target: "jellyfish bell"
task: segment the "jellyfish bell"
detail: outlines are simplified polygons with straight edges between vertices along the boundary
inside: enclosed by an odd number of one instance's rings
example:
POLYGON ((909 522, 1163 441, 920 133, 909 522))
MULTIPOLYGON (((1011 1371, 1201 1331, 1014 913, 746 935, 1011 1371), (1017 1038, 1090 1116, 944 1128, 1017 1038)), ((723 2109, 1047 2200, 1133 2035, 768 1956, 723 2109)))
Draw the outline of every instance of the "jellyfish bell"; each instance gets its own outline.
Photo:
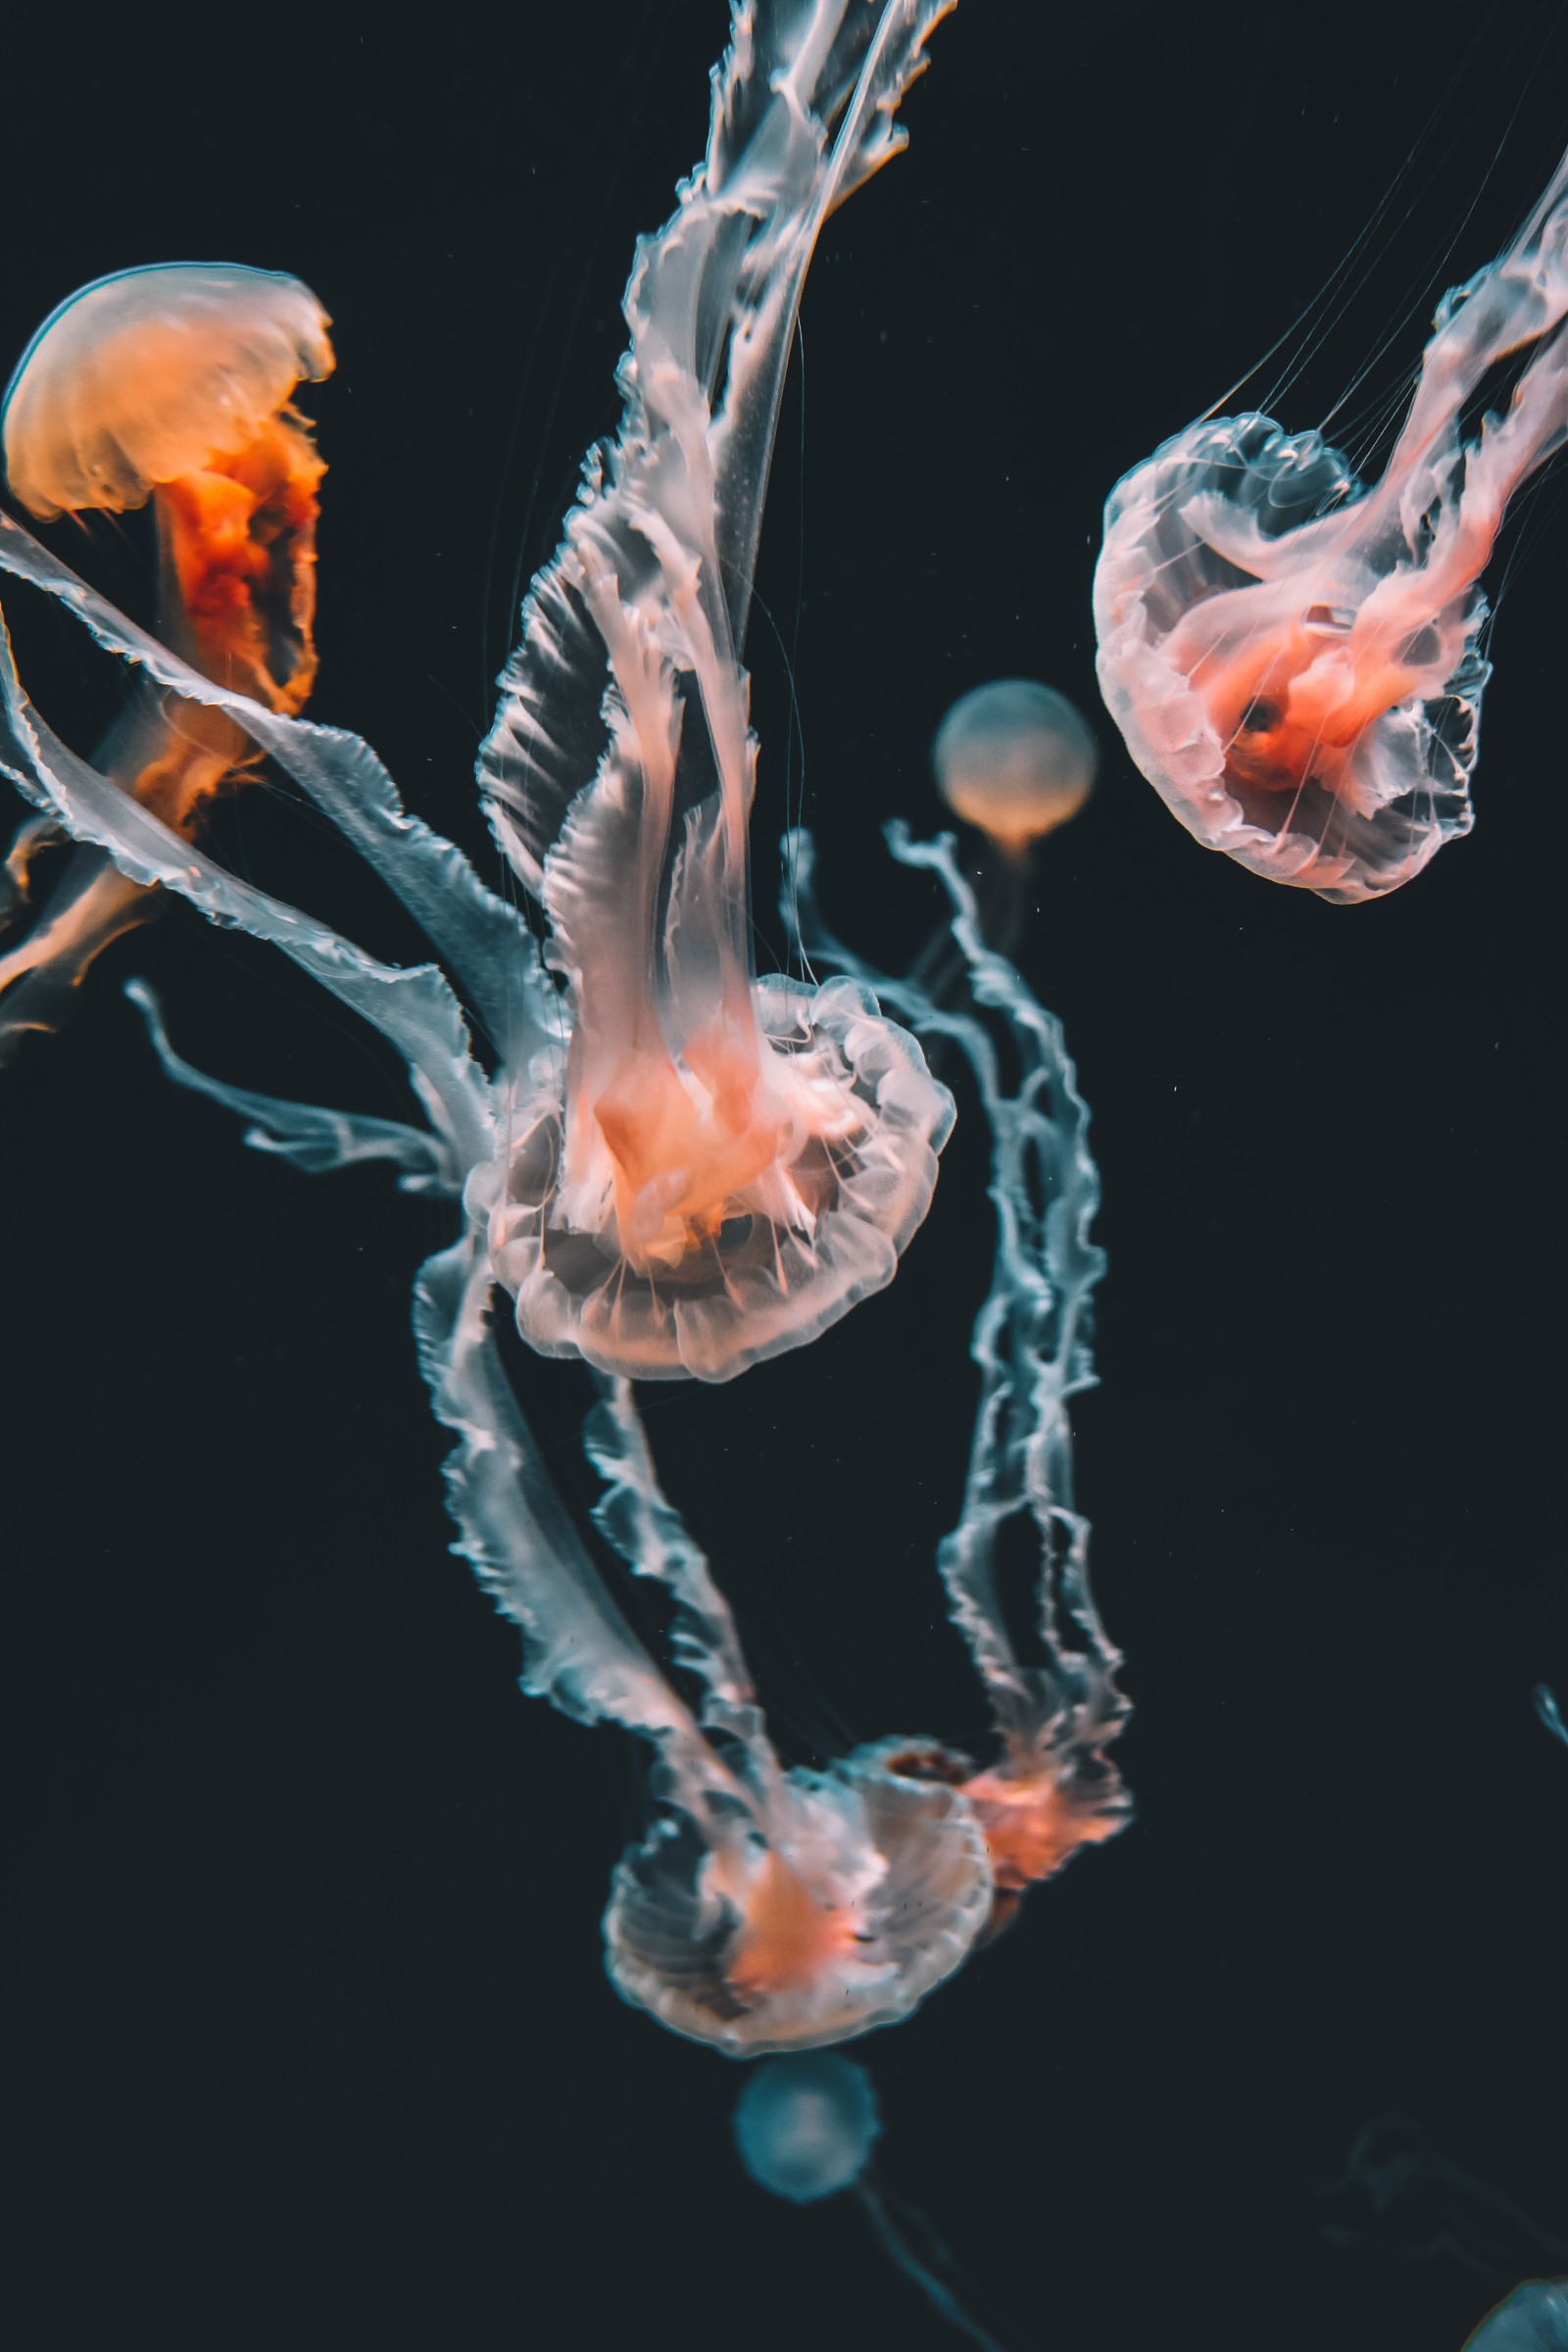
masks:
POLYGON ((809 1340, 889 1280, 928 1205, 954 1107, 915 1045, 861 988, 759 978, 753 964, 748 833, 758 763, 744 645, 773 434, 805 274, 823 219, 902 145, 891 120, 948 0, 819 0, 805 10, 735 11, 733 47, 715 79, 708 151, 664 228, 641 244, 622 305, 631 340, 618 374, 623 409, 614 440, 591 452, 560 550, 532 584, 478 775, 501 849, 546 916, 568 1043, 512 1081, 505 1158, 472 1197, 489 1217, 493 1259, 529 1345, 619 1375, 719 1379, 809 1340))
MULTIPOLYGON (((275 712, 297 714, 315 683, 315 536, 323 463, 290 398, 302 378, 321 379, 334 365, 324 311, 297 278, 239 266, 179 264, 119 271, 64 301, 34 334, 5 393, 0 434, 12 492, 42 519, 154 506, 159 549, 158 633, 193 669, 275 712)), ((27 1032, 57 1027, 93 960, 114 939, 146 917, 156 902, 115 868, 102 849, 77 849, 25 937, 0 959, 0 1063, 27 1032)), ((193 838, 205 803, 256 764, 261 754, 239 718, 142 681, 94 757, 102 772, 185 838, 193 838)), ((34 823, 16 844, 0 923, 16 920, 26 902, 30 853, 51 829, 34 823)))
POLYGON ((851 2186, 863 2171, 882 2129, 875 2092, 865 2069, 837 2053, 821 2052, 773 2059, 752 2070, 737 2101, 733 2121, 736 2142, 746 2169, 759 2185, 793 2203, 813 2202, 851 2186))
POLYGON ((1568 2278, 1552 2280, 1531 2280, 1514 2289, 1467 2339, 1463 2352, 1568 2352, 1568 2278))
POLYGON ((1194 837, 1262 875, 1348 905, 1383 895, 1414 876, 1447 840, 1469 831, 1482 693, 1491 672, 1481 645, 1488 607, 1479 582, 1513 494, 1562 442, 1568 421, 1568 158, 1515 241, 1439 307, 1408 413, 1380 481, 1365 485, 1317 431, 1291 435, 1263 415, 1199 419, 1125 477, 1110 495, 1093 594, 1102 690, 1135 762, 1194 837), (1463 412, 1493 365, 1518 350, 1531 352, 1502 416, 1489 415, 1467 439, 1463 412))
POLYGON ((293 276, 235 265, 172 264, 123 270, 85 287, 60 305, 33 336, 5 393, 1 430, 8 481, 17 498, 41 519, 155 505, 163 563, 160 630, 192 664, 281 710, 301 709, 314 678, 314 534, 322 466, 308 424, 289 405, 300 381, 324 379, 334 365, 326 315, 312 292, 293 276))
POLYGON ((961 1963, 990 1918, 993 1886, 984 1841, 961 1795, 942 1783, 924 1783, 884 1769, 880 1747, 852 1754, 822 1773, 795 1771, 776 1781, 764 1815, 700 1838, 690 1821, 663 1820, 618 1866, 605 1924, 609 1972, 619 1992, 674 2031, 737 2057, 834 2043, 902 2019, 961 1963))
POLYGON ((1079 812, 1094 785, 1099 748, 1085 720, 1064 695, 1036 681, 1011 678, 990 682, 964 695, 947 711, 932 744, 932 761, 941 795, 956 813, 1004 849, 1018 853, 1079 812))

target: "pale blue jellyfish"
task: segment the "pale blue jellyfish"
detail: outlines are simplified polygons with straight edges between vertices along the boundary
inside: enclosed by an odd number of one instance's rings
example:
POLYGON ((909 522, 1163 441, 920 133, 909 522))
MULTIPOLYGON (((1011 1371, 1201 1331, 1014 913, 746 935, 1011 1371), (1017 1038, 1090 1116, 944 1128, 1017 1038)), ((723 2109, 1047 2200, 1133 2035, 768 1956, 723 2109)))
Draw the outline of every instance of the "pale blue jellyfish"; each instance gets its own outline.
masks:
POLYGON ((1066 696, 1035 680, 1005 679, 988 683, 964 695, 948 710, 933 741, 932 760, 940 791, 954 812, 1004 848, 1019 852, 1076 814, 1091 792, 1098 763, 1098 746, 1087 723, 1066 696))
POLYGON ((1535 1686, 1532 1697, 1543 1724, 1560 1740, 1568 1746, 1568 1727, 1565 1723, 1553 1691, 1546 1684, 1535 1686))
POLYGON ((834 2053, 777 2059, 752 2070, 736 2104, 733 2122, 737 2146, 746 2170, 759 2186, 792 2204, 812 2203, 843 2192, 853 2195, 864 2212, 881 2248, 953 2328, 985 2352, 1007 2352, 1001 2339, 975 2316, 974 2292, 921 2215, 893 2195, 871 2170, 871 2154, 883 2129, 874 2090, 865 2068, 834 2053))
POLYGON ((1516 2288, 1466 2340, 1465 2352, 1568 2352, 1568 2279, 1531 2281, 1516 2288))
POLYGON ((1382 896, 1418 873, 1445 842, 1469 831, 1482 693, 1491 671, 1482 647, 1487 605, 1479 582, 1513 496, 1568 435, 1568 157, 1516 237, 1492 264, 1440 304, 1402 428, 1380 480, 1363 486, 1345 456, 1312 431, 1292 435, 1266 416, 1203 416, 1166 443, 1111 491, 1093 594, 1101 687, 1133 760, 1195 838, 1264 876, 1348 904, 1382 896), (1530 354, 1504 408, 1470 430, 1466 409, 1501 359, 1530 354))

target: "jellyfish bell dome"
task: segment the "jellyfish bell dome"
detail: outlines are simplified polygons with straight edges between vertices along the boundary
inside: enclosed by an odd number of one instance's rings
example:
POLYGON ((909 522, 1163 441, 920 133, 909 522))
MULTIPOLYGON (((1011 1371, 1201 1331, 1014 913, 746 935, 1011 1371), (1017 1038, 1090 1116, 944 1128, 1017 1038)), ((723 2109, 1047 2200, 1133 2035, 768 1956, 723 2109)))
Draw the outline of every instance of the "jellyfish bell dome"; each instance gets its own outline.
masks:
POLYGON ((1463 2352, 1568 2352, 1568 2278, 1551 2280, 1532 2280, 1515 2288, 1467 2340, 1463 2352))
POLYGON ((1267 878, 1306 887, 1336 904, 1374 898, 1413 877, 1447 840, 1469 831, 1482 693, 1491 670, 1479 648, 1487 602, 1471 580, 1416 612, 1420 573, 1343 456, 1314 431, 1290 436, 1268 416, 1204 419, 1173 438, 1111 492, 1094 594, 1101 688, 1136 764, 1194 838, 1267 878))
POLYGON ((818 1773, 792 1771, 772 1789, 765 1828, 738 1821, 731 1836, 705 1843, 688 1820, 665 1819, 618 1864, 605 1922, 608 1970, 619 1993, 673 2031, 737 2058, 821 2047, 900 2020, 959 1966, 991 1918, 993 1882, 984 1839, 961 1793, 946 1784, 904 1778, 884 1768, 881 1743, 818 1773))
MULTIPOLYGON (((581 1356, 602 1370, 637 1378, 729 1379, 753 1363, 808 1342, 894 1278, 900 1256, 927 1212, 955 1106, 911 1035, 881 1015, 873 996, 855 982, 835 979, 816 989, 769 975, 751 983, 755 1035, 722 1022, 614 1057, 600 1083, 577 1037, 565 1055, 542 1053, 515 1087, 501 1126, 502 1157, 470 1179, 469 1209, 486 1219, 495 1273, 514 1298, 519 1334, 541 1354, 581 1356)), ((610 938, 601 970, 622 950, 610 938)))
POLYGON ((15 496, 43 520, 85 509, 119 513, 142 505, 157 487, 201 470, 215 459, 235 458, 251 446, 303 379, 321 380, 334 366, 326 314, 314 294, 294 276, 236 265, 181 263, 122 270, 82 288, 56 309, 34 335, 4 395, 3 437, 6 473, 15 496))
POLYGON ((1004 847, 1018 851, 1078 813, 1093 787, 1099 748, 1084 718, 1064 695, 1036 681, 1011 678, 990 682, 961 697, 948 711, 934 738, 931 757, 939 789, 954 812, 1004 847))
POLYGON ((852 2186, 863 2170, 882 2128, 875 2093, 865 2069, 841 2055, 827 2051, 790 2056, 763 2063, 750 2074, 737 2102, 733 2120, 736 2142, 747 2171, 761 2187, 794 2203, 816 2201, 852 2186))

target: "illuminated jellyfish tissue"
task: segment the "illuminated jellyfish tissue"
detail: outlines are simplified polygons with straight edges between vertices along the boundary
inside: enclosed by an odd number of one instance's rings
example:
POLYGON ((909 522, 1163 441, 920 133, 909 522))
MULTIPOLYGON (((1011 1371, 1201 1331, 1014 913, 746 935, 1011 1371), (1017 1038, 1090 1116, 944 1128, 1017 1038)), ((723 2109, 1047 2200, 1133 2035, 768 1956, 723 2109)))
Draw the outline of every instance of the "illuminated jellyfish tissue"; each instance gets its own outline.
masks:
POLYGON ((1316 430, 1292 435, 1267 416, 1204 416, 1167 442, 1112 490, 1093 590, 1100 686, 1134 761, 1196 840, 1265 876, 1348 905, 1384 895, 1416 875, 1446 842, 1469 830, 1482 695, 1491 671, 1482 645, 1488 604, 1479 582, 1513 496, 1568 434, 1568 158, 1513 242, 1440 305, 1407 414, 1380 480, 1365 485, 1316 430), (1500 359, 1529 354, 1504 409, 1468 429, 1466 407, 1500 359))
MULTIPOLYGON (((184 264, 122 271, 82 289, 56 310, 35 334, 5 394, 3 439, 11 491, 39 518, 122 513, 152 503, 158 535, 160 638, 196 669, 281 713, 302 710, 315 680, 315 534, 323 463, 291 396, 303 380, 321 380, 334 366, 324 311, 305 286, 288 275, 229 265, 184 264)), ((110 942, 152 912, 157 902, 117 868, 107 847, 77 846, 27 936, 0 958, 0 1062, 28 1031, 56 1028, 92 961, 110 942)), ((186 838, 193 835, 206 802, 258 760, 254 740, 232 716, 144 680, 94 758, 103 774, 186 838)), ((0 926, 23 915, 33 862, 71 829, 47 806, 18 833, 0 889, 0 926)))

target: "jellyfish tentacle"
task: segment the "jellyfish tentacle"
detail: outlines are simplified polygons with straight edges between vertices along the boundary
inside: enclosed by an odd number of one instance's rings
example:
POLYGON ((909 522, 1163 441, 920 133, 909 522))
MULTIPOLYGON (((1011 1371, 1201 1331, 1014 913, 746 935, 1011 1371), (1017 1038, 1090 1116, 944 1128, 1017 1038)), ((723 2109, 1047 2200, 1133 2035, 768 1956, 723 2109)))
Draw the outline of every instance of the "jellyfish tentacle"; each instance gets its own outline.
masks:
POLYGON ((514 909, 485 887, 463 852, 407 809, 388 772, 368 745, 349 732, 274 711, 196 670, 125 616, 11 518, 0 514, 0 568, 40 588, 75 612, 98 642, 182 700, 224 715, 301 786, 402 901, 455 973, 490 1035, 515 1063, 557 1031, 533 942, 514 909))
POLYGON ((1005 1894, 1053 1874, 1079 1847, 1107 1838, 1125 1825, 1131 1802, 1104 1752, 1130 1710, 1114 1680, 1121 1656, 1104 1632, 1089 1582, 1089 1523, 1073 1508, 1070 1399, 1095 1382, 1090 1342, 1091 1296, 1106 1261, 1088 1234, 1101 1198, 1084 1102, 1058 1021, 1038 1004, 1013 965, 984 942, 974 896, 956 865, 952 836, 917 843, 897 823, 888 828, 889 847, 899 863, 934 874, 948 898, 951 929, 967 982, 967 1009, 936 1004, 918 980, 879 974, 829 930, 818 909, 810 837, 798 831, 786 840, 784 865, 806 951, 815 962, 851 971, 921 1032, 953 1039, 968 1060, 992 1136, 991 1199, 997 1220, 992 1281, 974 1323, 970 1351, 982 1375, 962 1513, 937 1552, 951 1611, 989 1696, 1003 1751, 999 1765, 960 1781, 987 1833, 999 1886, 1005 1894), (997 1560, 1005 1532, 1021 1518, 1031 1523, 1038 1551, 1037 1623, 1047 1664, 1027 1666, 1019 1657, 1002 1608, 997 1560), (1010 1092, 981 1012, 999 1014, 1011 1040, 1018 1075, 1010 1092))
MULTIPOLYGON (((386 1034, 406 1056, 415 1093, 460 1165, 467 1167, 489 1154, 493 1130, 489 1084, 471 1055, 461 1006, 444 977, 433 964, 400 968, 384 965, 330 928, 239 880, 60 742, 28 702, 18 678, 8 634, 0 623, 0 768, 37 808, 60 822, 79 841, 107 851, 127 880, 141 885, 162 884, 186 898, 211 920, 273 943, 329 991, 386 1034)), ((9 545, 0 533, 0 565, 9 545)))
POLYGON ((242 1141, 251 1148, 284 1159, 308 1173, 328 1172, 371 1161, 390 1161, 401 1170, 398 1188, 410 1193, 452 1197, 461 1191, 465 1174, 438 1134, 401 1122, 274 1097, 225 1083, 198 1069, 175 1052, 169 1040, 158 996, 146 982, 134 978, 124 984, 123 993, 140 1010, 159 1063, 171 1082, 202 1095, 250 1123, 242 1141))

